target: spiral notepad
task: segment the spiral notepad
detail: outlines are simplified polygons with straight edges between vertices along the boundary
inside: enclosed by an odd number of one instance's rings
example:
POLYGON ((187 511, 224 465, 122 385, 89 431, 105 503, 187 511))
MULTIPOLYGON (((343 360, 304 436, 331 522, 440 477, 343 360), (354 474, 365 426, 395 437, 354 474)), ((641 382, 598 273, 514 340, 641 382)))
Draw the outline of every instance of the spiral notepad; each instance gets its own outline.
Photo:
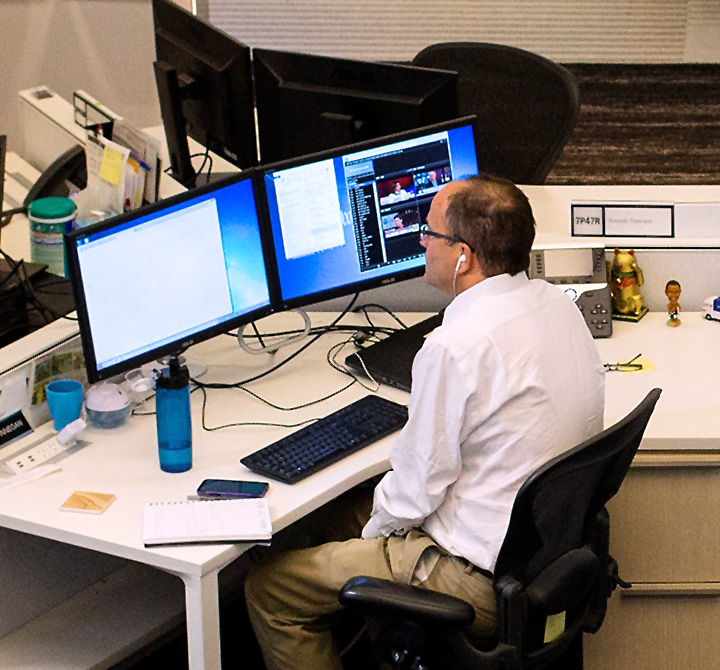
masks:
POLYGON ((143 533, 143 542, 146 547, 175 545, 247 542, 267 542, 271 539, 272 529, 269 507, 266 499, 240 499, 236 500, 211 500, 147 503, 144 510, 143 533))

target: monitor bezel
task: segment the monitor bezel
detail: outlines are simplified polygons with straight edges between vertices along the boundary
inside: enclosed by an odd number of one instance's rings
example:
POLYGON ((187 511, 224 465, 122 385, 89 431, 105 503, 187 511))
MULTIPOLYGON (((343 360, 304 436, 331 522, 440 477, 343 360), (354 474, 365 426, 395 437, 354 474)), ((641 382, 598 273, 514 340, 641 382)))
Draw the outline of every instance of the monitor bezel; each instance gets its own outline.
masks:
POLYGON ((169 197, 151 205, 115 216, 107 220, 64 234, 68 268, 74 295, 81 342, 89 381, 93 383, 106 380, 160 358, 182 352, 194 345, 276 312, 273 296, 278 292, 272 283, 276 274, 273 270, 274 257, 267 237, 264 233, 265 226, 263 208, 264 197, 261 196, 259 176, 255 169, 249 169, 227 178, 169 197), (99 369, 95 358, 92 334, 77 251, 78 240, 120 226, 205 195, 244 180, 251 180, 258 219, 258 228, 268 284, 269 304, 201 330, 189 336, 180 337, 157 348, 126 359, 118 363, 99 369))
POLYGON ((477 116, 471 115, 379 138, 273 163, 256 169, 262 183, 261 190, 263 197, 262 207, 263 211, 262 219, 265 226, 264 237, 270 242, 269 246, 273 255, 270 267, 272 273, 271 288, 276 291, 273 301, 279 311, 302 308, 328 300, 347 296, 367 290, 394 284, 425 275, 425 263, 415 267, 389 274, 361 280, 349 284, 288 299, 283 298, 276 252, 276 241, 273 229, 265 184, 266 173, 282 169, 286 169, 313 162, 335 158, 350 153, 354 153, 426 135, 470 125, 472 127, 478 171, 482 171, 477 121, 477 116))

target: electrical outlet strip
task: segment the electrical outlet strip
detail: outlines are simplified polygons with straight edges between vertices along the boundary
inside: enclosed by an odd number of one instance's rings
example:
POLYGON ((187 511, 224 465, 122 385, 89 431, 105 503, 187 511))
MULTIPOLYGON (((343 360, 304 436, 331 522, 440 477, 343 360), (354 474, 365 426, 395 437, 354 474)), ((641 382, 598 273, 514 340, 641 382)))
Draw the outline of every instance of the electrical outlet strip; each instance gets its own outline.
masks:
POLYGON ((67 445, 58 442, 57 437, 54 436, 32 447, 21 453, 11 457, 2 463, 2 470, 15 474, 19 474, 30 470, 46 462, 69 448, 75 444, 67 445))

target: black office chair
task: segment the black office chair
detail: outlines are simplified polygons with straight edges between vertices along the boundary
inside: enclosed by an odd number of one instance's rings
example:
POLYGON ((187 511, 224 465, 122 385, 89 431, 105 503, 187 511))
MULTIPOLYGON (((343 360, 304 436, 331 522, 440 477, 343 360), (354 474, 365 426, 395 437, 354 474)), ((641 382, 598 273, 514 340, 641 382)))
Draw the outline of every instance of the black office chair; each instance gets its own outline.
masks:
POLYGON ((381 579, 357 577, 348 581, 338 596, 342 605, 365 616, 373 630, 381 631, 375 641, 380 656, 394 668, 471 670, 548 668, 562 661, 562 667, 582 667, 582 632, 596 633, 604 619, 608 598, 617 585, 628 586, 617 575, 617 565, 609 553, 609 517, 604 505, 616 494, 630 466, 661 391, 655 388, 626 418, 538 469, 522 486, 514 502, 507 534, 499 553, 493 581, 498 607, 498 641, 490 649, 479 649, 470 644, 462 631, 475 617, 470 603, 448 595, 381 579), (564 618, 556 637, 545 633, 564 618))
POLYGON ((412 61, 414 65, 458 71, 458 111, 460 115, 473 114, 478 115, 480 152, 479 159, 482 170, 508 179, 518 184, 542 184, 562 151, 575 125, 579 108, 579 92, 574 76, 563 67, 539 55, 512 46, 484 43, 459 42, 434 44, 420 51, 412 61))

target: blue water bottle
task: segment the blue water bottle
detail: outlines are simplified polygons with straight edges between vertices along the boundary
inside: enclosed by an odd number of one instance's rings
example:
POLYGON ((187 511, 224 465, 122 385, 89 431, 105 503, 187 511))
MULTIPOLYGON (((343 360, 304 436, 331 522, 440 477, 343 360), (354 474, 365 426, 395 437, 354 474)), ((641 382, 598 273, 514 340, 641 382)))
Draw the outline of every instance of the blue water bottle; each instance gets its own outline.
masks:
POLYGON ((189 384, 189 373, 186 366, 181 366, 177 357, 173 356, 169 361, 169 368, 164 370, 156 382, 156 419, 160 466, 162 471, 174 473, 188 471, 192 466, 192 441, 189 384))

